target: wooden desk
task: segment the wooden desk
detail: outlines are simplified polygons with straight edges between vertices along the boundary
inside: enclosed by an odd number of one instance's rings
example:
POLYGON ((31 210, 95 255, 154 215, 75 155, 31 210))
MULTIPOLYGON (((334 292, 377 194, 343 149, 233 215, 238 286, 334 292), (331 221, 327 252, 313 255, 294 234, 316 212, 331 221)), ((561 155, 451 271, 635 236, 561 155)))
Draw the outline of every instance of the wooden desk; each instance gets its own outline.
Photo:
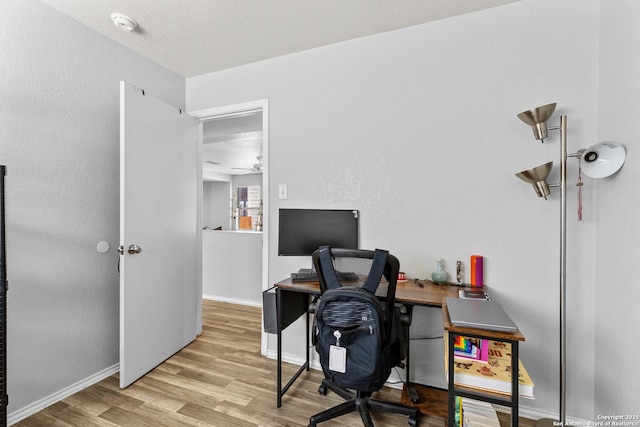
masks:
MULTIPOLYGON (((471 328, 462 328, 453 326, 450 321, 445 301, 447 297, 457 298, 461 286, 437 285, 427 280, 419 280, 426 285, 420 288, 413 280, 397 283, 395 301, 411 308, 415 306, 443 307, 444 329, 449 332, 449 366, 453 366, 453 340, 457 334, 473 337, 478 337, 507 342, 512 344, 512 361, 513 377, 512 390, 516 390, 509 399, 500 394, 480 393, 471 389, 456 387, 453 380, 454 369, 449 369, 449 380, 448 391, 433 387, 419 386, 418 392, 423 402, 416 405, 422 413, 446 417, 449 426, 453 426, 455 396, 466 396, 512 407, 512 427, 518 427, 518 395, 517 391, 518 365, 518 341, 524 341, 524 336, 520 333, 507 333, 471 328)), ((321 295, 318 282, 294 282, 289 278, 276 284, 277 328, 277 356, 278 360, 277 371, 277 406, 281 407, 283 395, 304 370, 309 370, 310 349, 309 343, 309 303, 311 298, 321 295), (283 388, 282 385, 282 360, 281 333, 292 321, 283 321, 287 317, 283 313, 283 303, 285 296, 294 294, 306 296, 306 318, 307 324, 306 361, 283 388)), ((408 388, 409 382, 407 378, 402 397, 402 403, 413 407, 408 396, 408 388)), ((380 284, 379 291, 382 295, 386 295, 384 284, 380 284)), ((408 377, 409 356, 407 351, 407 375, 408 377)), ((302 314, 298 308, 296 319, 302 314)))
MULTIPOLYGON (((449 297, 458 297, 459 286, 437 285, 430 281, 426 280, 420 280, 420 282, 425 284, 425 287, 419 287, 412 279, 405 282, 397 282, 395 302, 424 306, 442 307, 443 299, 449 297)), ((290 291, 315 295, 320 295, 320 288, 318 282, 294 282, 289 278, 279 282, 274 285, 279 289, 290 291)), ((379 293, 386 295, 386 286, 382 282, 379 287, 379 293)))
MULTIPOLYGON (((276 324, 277 344, 277 408, 282 406, 282 397, 303 371, 309 370, 310 356, 310 330, 309 307, 312 298, 319 296, 321 292, 318 282, 293 282, 290 277, 275 284, 276 292, 276 307, 277 317, 276 324), (282 331, 304 313, 306 320, 305 362, 283 387, 282 382, 282 331)), ((396 283, 396 302, 406 305, 410 311, 414 305, 422 306, 441 307, 445 297, 458 297, 459 286, 437 285, 427 280, 419 280, 426 285, 420 288, 412 279, 405 282, 396 283)), ((385 283, 381 283, 377 291, 382 295, 386 295, 386 288, 385 283)), ((409 352, 407 352, 406 366, 409 367, 409 352)))

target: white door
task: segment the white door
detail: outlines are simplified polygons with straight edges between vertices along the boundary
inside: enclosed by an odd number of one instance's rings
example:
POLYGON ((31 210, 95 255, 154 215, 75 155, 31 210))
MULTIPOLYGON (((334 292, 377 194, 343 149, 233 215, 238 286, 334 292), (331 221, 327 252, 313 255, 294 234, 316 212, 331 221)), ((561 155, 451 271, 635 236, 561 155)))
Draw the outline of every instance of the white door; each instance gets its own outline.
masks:
POLYGON ((123 253, 120 257, 120 387, 126 387, 195 339, 197 327, 197 279, 196 275, 197 235, 197 120, 137 89, 129 83, 120 82, 120 244, 123 253))

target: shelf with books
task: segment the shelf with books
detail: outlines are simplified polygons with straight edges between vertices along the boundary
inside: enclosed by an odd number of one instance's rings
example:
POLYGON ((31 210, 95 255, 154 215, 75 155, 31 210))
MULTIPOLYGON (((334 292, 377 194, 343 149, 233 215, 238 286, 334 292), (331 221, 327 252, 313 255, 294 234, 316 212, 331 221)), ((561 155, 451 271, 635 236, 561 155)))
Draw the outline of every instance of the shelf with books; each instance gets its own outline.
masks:
MULTIPOLYGON (((522 365, 522 372, 527 373, 519 360, 519 342, 525 339, 520 331, 509 332, 486 329, 479 327, 466 327, 452 325, 449 315, 446 299, 442 307, 445 336, 445 359, 446 379, 448 383, 448 425, 455 425, 455 402, 457 397, 467 397, 509 407, 511 411, 511 427, 518 427, 518 415, 520 391, 520 370, 522 365), (499 367, 492 366, 490 346, 489 361, 485 362, 455 358, 455 340, 459 335, 468 338, 486 339, 492 342, 499 342, 500 354, 504 353, 508 357, 509 363, 505 365, 500 365, 501 372, 493 371, 499 367), (465 378, 463 374, 456 371, 456 367, 461 370, 472 371, 479 375, 484 382, 467 385, 460 384, 461 378, 465 378), (495 380, 499 373, 504 376, 500 381, 495 380), (447 367, 456 365, 453 370, 447 367), (512 389, 518 391, 512 393, 512 389)), ((533 394, 533 383, 527 392, 532 398, 533 394)))
MULTIPOLYGON (((512 382, 511 349, 511 344, 499 341, 485 340, 488 344, 488 358, 486 362, 458 357, 454 350, 454 381, 456 386, 463 386, 506 395, 510 395, 512 382)), ((519 361, 518 376, 519 385, 518 390, 520 396, 533 399, 534 384, 521 361, 519 361)), ((445 378, 448 378, 448 350, 445 344, 445 378)), ((455 336, 454 341, 458 340, 459 336, 455 336)))

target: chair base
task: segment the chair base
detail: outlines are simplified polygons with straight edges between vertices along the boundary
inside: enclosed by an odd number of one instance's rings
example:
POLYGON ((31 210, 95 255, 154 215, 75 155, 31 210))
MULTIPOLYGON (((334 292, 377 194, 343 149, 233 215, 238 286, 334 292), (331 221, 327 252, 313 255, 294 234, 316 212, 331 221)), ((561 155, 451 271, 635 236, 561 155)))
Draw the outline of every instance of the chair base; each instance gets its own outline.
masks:
POLYGON ((326 395, 328 388, 347 400, 341 404, 314 415, 310 417, 309 427, 314 427, 319 423, 353 412, 358 411, 365 427, 374 427, 372 421, 369 411, 371 410, 383 412, 400 414, 408 416, 408 424, 412 427, 417 427, 419 413, 418 409, 413 408, 400 404, 373 399, 367 394, 359 392, 353 393, 345 389, 337 387, 325 378, 318 390, 320 394, 326 395))

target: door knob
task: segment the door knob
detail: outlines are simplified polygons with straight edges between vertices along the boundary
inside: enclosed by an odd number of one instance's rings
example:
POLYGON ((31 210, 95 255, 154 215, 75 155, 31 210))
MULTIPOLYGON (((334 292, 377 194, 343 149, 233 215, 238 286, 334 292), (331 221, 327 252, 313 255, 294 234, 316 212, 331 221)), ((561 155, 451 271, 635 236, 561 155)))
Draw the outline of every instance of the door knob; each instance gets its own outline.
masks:
POLYGON ((140 253, 141 251, 141 247, 137 245, 133 244, 130 244, 128 248, 128 252, 129 254, 133 254, 140 253))

